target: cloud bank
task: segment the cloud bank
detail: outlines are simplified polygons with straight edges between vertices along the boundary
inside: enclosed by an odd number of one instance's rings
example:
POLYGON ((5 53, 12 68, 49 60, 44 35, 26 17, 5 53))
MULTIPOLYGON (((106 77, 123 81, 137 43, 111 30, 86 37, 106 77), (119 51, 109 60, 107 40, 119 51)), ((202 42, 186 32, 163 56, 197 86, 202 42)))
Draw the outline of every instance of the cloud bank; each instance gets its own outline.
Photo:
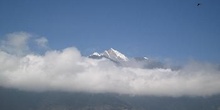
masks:
MULTIPOLYGON (((205 63, 191 62, 185 65, 180 69, 177 70, 157 68, 151 69, 146 69, 135 67, 120 67, 106 59, 95 60, 81 55, 79 50, 74 47, 69 47, 62 50, 49 50, 42 54, 32 54, 35 52, 25 52, 29 49, 28 42, 30 38, 28 33, 12 33, 14 34, 9 34, 8 39, 1 41, 0 58, 0 87, 16 88, 22 90, 42 92, 40 91, 59 91, 78 92, 101 93, 112 93, 136 95, 172 96, 206 96, 215 95, 220 93, 220 71, 218 66, 213 64, 205 63), (13 50, 14 52, 7 50, 13 50)), ((44 39, 37 42, 43 45, 47 40, 44 39)))

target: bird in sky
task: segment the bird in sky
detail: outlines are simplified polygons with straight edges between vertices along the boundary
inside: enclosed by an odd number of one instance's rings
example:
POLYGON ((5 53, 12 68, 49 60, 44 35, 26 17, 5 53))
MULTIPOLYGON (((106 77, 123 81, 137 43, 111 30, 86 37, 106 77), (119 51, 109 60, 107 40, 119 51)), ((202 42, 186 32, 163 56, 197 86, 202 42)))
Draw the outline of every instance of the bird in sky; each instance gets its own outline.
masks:
POLYGON ((200 6, 201 4, 202 3, 198 3, 197 6, 200 6))

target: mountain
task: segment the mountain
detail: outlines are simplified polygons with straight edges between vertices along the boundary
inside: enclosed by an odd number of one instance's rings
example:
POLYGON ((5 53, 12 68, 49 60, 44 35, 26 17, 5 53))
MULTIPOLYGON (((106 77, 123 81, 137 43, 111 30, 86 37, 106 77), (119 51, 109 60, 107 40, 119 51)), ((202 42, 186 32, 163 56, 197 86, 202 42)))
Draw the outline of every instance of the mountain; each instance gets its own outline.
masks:
POLYGON ((97 59, 106 58, 116 62, 124 62, 129 60, 125 55, 116 50, 112 48, 108 49, 110 50, 105 50, 105 51, 101 53, 95 52, 91 55, 90 54, 89 58, 97 59))
POLYGON ((116 50, 112 48, 111 48, 107 50, 105 50, 105 51, 101 53, 95 52, 93 54, 89 55, 89 58, 96 59, 100 59, 104 58, 108 59, 121 66, 128 67, 133 67, 146 68, 150 69, 151 68, 166 68, 166 66, 160 61, 152 59, 150 59, 146 57, 132 57, 128 58, 128 57, 117 50, 116 50))

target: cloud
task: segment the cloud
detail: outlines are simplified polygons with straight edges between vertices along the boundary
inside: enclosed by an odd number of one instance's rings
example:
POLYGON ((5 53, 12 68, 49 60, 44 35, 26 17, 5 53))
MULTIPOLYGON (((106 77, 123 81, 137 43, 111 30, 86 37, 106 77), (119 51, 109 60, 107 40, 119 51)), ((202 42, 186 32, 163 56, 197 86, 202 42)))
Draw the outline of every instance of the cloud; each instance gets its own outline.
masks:
POLYGON ((35 39, 35 41, 37 44, 39 46, 43 48, 48 48, 48 44, 47 46, 48 42, 48 40, 44 37, 40 37, 42 38, 35 39))
POLYGON ((7 39, 6 40, 2 40, 0 43, 1 43, 0 49, 8 52, 14 54, 18 54, 20 55, 29 51, 28 43, 27 45, 29 39, 31 36, 31 35, 25 32, 16 32, 14 33, 8 34, 6 35, 7 39))
MULTIPOLYGON (((30 53, 22 56, 19 56, 13 53, 9 53, 4 50, 0 50, 0 64, 5 64, 0 66, 0 86, 11 88, 16 88, 21 90, 34 91, 59 91, 78 92, 101 93, 112 93, 136 95, 172 96, 174 97, 179 96, 208 96, 218 94, 220 93, 220 71, 218 65, 207 63, 194 62, 192 61, 185 65, 180 69, 176 70, 159 68, 150 69, 146 69, 135 67, 122 67, 118 66, 114 63, 106 59, 94 60, 81 55, 79 50, 74 47, 69 47, 62 50, 50 50, 46 52, 42 55, 30 53)), ((21 45, 19 44, 10 44, 13 45, 21 45)), ((16 41, 13 42, 17 43, 16 41)))

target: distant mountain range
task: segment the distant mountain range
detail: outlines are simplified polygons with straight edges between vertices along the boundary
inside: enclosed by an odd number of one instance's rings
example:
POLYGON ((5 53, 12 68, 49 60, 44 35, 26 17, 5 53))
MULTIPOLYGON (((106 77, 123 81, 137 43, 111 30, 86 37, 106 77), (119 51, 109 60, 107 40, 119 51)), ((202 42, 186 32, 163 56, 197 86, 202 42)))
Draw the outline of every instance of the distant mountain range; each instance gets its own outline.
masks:
POLYGON ((128 67, 133 67, 146 68, 150 69, 155 68, 168 68, 166 67, 168 66, 163 63, 159 61, 152 59, 151 59, 147 57, 134 57, 130 58, 123 54, 117 50, 112 48, 111 48, 107 50, 105 50, 105 51, 101 53, 95 52, 87 57, 90 57, 88 58, 97 59, 107 59, 121 66, 128 67))

